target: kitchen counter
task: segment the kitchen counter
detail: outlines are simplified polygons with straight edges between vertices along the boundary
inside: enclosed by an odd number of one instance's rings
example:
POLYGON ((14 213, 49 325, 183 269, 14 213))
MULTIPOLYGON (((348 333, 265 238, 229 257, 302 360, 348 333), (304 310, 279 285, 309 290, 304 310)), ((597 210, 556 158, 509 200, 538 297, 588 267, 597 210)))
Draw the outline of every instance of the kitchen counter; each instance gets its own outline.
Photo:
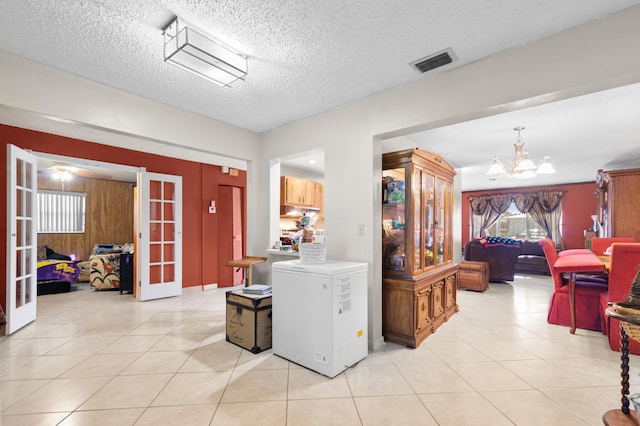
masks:
POLYGON ((297 251, 287 251, 276 249, 268 249, 265 251, 269 254, 274 255, 279 255, 293 257, 299 257, 299 252, 297 251))

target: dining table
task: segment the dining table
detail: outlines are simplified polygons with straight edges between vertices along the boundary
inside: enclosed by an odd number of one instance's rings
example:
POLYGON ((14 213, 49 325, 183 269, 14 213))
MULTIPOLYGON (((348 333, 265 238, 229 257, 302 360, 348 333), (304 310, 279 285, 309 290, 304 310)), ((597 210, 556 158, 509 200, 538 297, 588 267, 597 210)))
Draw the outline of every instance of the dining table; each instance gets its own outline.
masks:
POLYGON ((585 273, 607 273, 607 266, 601 258, 591 251, 586 249, 569 249, 561 252, 563 254, 557 258, 553 266, 554 270, 559 273, 565 273, 569 274, 569 291, 570 317, 571 321, 570 330, 570 334, 575 334, 576 326, 575 292, 577 275, 585 273))

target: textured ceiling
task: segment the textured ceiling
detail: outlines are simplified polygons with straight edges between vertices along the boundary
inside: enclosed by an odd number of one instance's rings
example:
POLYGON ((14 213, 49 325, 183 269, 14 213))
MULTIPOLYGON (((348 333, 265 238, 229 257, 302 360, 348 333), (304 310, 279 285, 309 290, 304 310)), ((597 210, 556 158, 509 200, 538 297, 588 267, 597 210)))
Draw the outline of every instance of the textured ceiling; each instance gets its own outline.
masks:
POLYGON ((197 1, 193 0, 0 0, 0 49, 117 88, 254 131, 261 132, 334 107, 426 76, 418 73, 407 65, 411 62, 451 46, 459 61, 435 72, 477 60, 505 49, 522 44, 639 3, 631 0, 602 1, 598 0, 504 0, 500 1, 426 0, 313 1, 251 0, 197 1), (215 37, 249 56, 249 73, 245 81, 236 82, 231 88, 220 88, 187 72, 164 63, 162 56, 162 30, 174 15, 191 22, 215 37))
MULTIPOLYGON (((291 1, 275 0, 0 0, 0 50, 4 51, 141 96, 257 132, 262 132, 370 95, 450 69, 638 4, 639 0, 496 0, 492 1, 448 0, 291 1), (231 88, 222 88, 162 61, 163 28, 176 14, 250 57, 247 80, 235 82, 231 88), (451 46, 459 61, 426 74, 420 74, 407 64, 451 46)), ((412 136, 416 143, 443 154, 452 164, 467 168, 463 174, 475 173, 463 181, 463 189, 477 189, 491 185, 479 173, 495 154, 505 162, 512 153, 513 126, 526 125, 523 139, 535 158, 548 154, 558 161, 576 151, 600 153, 603 139, 594 138, 612 132, 613 119, 607 128, 591 128, 598 120, 586 121, 578 115, 607 100, 638 114, 638 104, 622 104, 639 97, 637 87, 631 98, 618 92, 608 97, 563 104, 575 108, 575 114, 534 108, 434 130, 412 136), (573 118, 562 123, 558 119, 564 114, 573 118), (471 140, 476 150, 465 149, 471 140), (486 152, 486 158, 477 156, 477 152, 486 152)), ((618 131, 620 148, 609 146, 608 159, 600 158, 600 164, 626 164, 638 142, 636 127, 618 131)), ((585 181, 584 177, 573 174, 570 181, 585 181)))

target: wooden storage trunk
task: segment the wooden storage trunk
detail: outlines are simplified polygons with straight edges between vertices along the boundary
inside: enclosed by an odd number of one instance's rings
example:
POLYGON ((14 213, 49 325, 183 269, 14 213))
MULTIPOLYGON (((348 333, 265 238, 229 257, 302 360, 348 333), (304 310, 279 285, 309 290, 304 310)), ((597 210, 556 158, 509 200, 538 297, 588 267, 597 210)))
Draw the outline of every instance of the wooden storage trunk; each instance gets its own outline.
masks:
POLYGON ((250 351, 255 354, 263 351, 272 347, 272 299, 271 294, 263 295, 246 294, 241 290, 235 290, 226 292, 226 341, 230 342, 250 351))
POLYGON ((464 261, 459 265, 458 272, 458 288, 483 292, 488 289, 489 275, 489 264, 486 262, 464 261))

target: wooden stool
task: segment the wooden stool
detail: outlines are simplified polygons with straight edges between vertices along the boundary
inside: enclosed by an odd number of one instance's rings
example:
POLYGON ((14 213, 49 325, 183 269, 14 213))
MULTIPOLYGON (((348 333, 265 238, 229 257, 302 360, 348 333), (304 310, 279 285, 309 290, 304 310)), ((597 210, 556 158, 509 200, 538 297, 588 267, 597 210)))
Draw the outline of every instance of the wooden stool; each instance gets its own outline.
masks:
POLYGON ((483 292, 488 289, 489 271, 489 264, 486 262, 464 261, 459 264, 458 271, 458 288, 483 292))
POLYGON ((245 286, 249 286, 252 285, 252 266, 257 263, 262 263, 266 261, 268 257, 246 256, 241 259, 228 261, 225 264, 225 266, 243 268, 245 268, 245 286))

